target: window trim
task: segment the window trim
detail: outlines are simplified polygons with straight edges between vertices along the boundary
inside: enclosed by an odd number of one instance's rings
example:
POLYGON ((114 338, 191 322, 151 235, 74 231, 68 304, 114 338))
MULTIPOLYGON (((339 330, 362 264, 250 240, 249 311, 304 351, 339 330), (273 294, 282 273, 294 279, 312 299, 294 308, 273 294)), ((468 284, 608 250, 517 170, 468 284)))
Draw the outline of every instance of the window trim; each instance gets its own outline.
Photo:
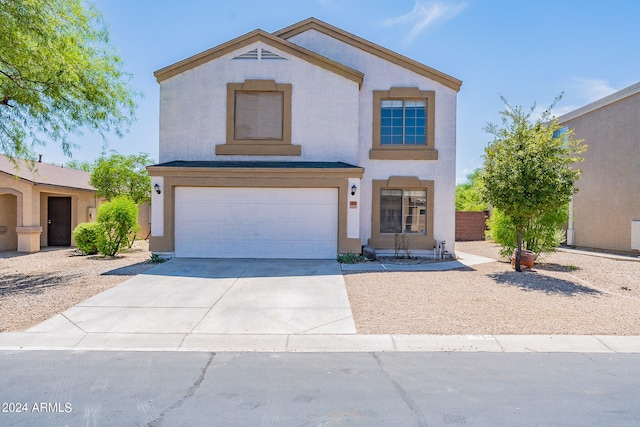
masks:
POLYGON ((216 145, 215 154, 220 155, 246 155, 269 156, 301 156, 301 145, 292 145, 291 138, 292 85, 277 83, 273 80, 246 80, 242 83, 227 83, 227 91, 226 108, 227 112, 226 129, 226 143, 221 145, 216 145), (235 139, 235 108, 236 92, 283 92, 283 120, 282 139, 235 139))
POLYGON ((373 97, 372 142, 372 148, 370 151, 370 159, 393 160, 438 160, 438 153, 435 149, 435 91, 423 91, 416 87, 393 87, 388 90, 373 90, 373 97), (381 102, 384 100, 421 100, 425 101, 427 110, 426 119, 426 144, 381 144, 381 102))
POLYGON ((434 189, 435 185, 433 180, 421 180, 416 177, 399 177, 395 176, 385 180, 372 180, 372 223, 371 237, 368 244, 375 248, 386 249, 394 249, 395 245, 395 235, 400 233, 380 233, 380 224, 381 190, 386 189, 413 190, 422 190, 426 191, 426 203, 425 234, 413 233, 405 233, 405 238, 409 248, 414 250, 423 249, 433 249, 436 244, 434 237, 434 189))

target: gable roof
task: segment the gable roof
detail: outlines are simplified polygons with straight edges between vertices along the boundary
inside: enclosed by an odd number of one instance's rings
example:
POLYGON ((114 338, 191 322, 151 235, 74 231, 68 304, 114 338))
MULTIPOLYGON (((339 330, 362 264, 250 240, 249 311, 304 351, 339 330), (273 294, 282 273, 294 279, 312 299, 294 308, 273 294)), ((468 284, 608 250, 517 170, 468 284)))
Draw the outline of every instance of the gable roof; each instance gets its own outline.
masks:
POLYGON ((312 17, 275 32, 274 36, 284 39, 288 39, 309 30, 315 30, 374 55, 426 77, 436 81, 454 90, 459 91, 462 84, 462 81, 388 49, 357 36, 312 17))
POLYGON ((609 95, 570 112, 558 117, 558 122, 563 123, 569 121, 604 107, 636 94, 640 93, 640 82, 638 82, 621 90, 609 95))
POLYGON ((358 71, 323 56, 299 46, 259 29, 251 32, 188 58, 158 70, 154 74, 158 83, 224 55, 256 42, 261 41, 280 50, 307 61, 356 82, 361 86, 364 78, 364 74, 358 71))
POLYGON ((33 163, 34 169, 30 171, 30 166, 24 159, 15 159, 18 165, 18 170, 7 156, 0 154, 0 172, 30 182, 34 185, 41 186, 49 186, 92 191, 97 191, 89 183, 90 174, 87 172, 70 168, 66 168, 48 163, 37 162, 33 163))

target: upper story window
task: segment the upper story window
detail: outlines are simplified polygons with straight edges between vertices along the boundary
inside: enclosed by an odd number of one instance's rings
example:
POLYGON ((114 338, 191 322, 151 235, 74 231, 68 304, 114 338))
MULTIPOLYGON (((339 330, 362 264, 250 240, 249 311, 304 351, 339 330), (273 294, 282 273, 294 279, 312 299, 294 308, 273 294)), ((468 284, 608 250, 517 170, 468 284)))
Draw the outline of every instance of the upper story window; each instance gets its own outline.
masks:
POLYGON ((370 159, 403 160, 435 160, 439 157, 435 147, 435 91, 422 91, 417 88, 392 88, 386 91, 373 91, 373 138, 370 159))
POLYGON ((566 126, 564 126, 560 128, 553 131, 552 137, 555 138, 557 138, 565 134, 569 131, 569 128, 566 126))
POLYGON ((292 84, 279 84, 272 80, 247 80, 243 83, 227 83, 227 111, 226 144, 216 145, 216 155, 286 156, 301 156, 301 146, 291 144, 291 106, 292 84))
POLYGON ((426 100, 381 100, 381 118, 380 145, 415 144, 426 145, 426 100))

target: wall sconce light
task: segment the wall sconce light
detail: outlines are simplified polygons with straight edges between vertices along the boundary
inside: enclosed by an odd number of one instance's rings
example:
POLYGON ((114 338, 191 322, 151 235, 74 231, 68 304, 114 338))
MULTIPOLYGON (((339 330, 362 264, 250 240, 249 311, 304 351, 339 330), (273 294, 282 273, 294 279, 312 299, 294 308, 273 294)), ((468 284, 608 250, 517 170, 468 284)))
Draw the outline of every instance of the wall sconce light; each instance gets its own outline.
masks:
POLYGON ((160 187, 158 183, 155 183, 154 187, 153 187, 157 194, 161 194, 161 192, 160 187))
POLYGON ((351 194, 353 197, 356 193, 357 188, 355 184, 353 186, 352 184, 351 190, 351 194))

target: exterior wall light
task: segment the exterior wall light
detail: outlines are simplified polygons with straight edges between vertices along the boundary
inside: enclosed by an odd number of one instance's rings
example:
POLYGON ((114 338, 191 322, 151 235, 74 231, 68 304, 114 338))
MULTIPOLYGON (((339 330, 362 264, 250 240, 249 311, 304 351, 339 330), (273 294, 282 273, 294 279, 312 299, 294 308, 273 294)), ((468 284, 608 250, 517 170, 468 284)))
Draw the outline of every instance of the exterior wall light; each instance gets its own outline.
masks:
POLYGON ((155 183, 154 187, 153 187, 157 194, 161 194, 161 192, 160 187, 158 183, 155 183))
POLYGON ((351 190, 351 194, 353 197, 356 193, 357 188, 355 184, 353 186, 352 184, 351 190))

